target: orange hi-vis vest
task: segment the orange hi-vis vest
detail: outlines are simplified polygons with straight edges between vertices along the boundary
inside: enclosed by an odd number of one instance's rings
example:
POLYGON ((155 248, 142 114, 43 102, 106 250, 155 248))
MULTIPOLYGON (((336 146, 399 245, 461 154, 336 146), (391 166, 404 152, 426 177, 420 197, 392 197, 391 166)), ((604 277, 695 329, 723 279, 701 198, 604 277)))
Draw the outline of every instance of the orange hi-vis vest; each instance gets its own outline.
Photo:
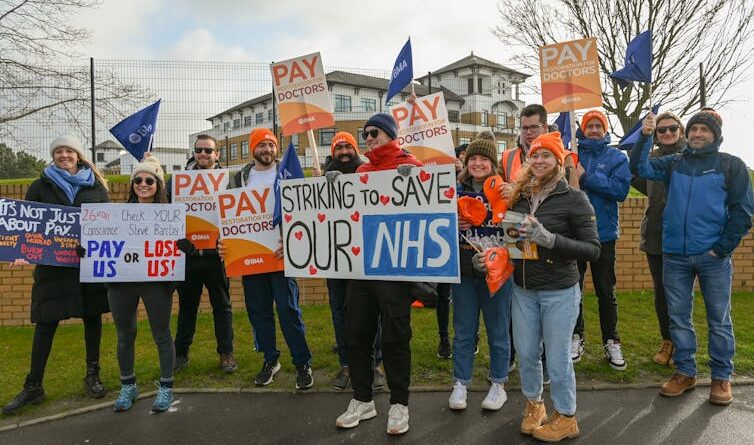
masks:
POLYGON ((502 155, 500 164, 502 171, 503 180, 508 183, 514 182, 518 178, 523 166, 522 152, 523 154, 522 148, 518 147, 511 150, 505 150, 502 155))

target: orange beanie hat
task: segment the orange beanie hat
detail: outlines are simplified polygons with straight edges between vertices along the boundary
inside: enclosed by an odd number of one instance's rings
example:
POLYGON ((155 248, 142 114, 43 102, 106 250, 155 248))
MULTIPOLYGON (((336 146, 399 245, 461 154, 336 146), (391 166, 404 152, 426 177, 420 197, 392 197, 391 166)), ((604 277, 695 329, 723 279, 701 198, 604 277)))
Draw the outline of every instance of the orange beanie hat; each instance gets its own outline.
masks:
POLYGON ((487 217, 488 212, 486 207, 480 200, 467 196, 457 198, 458 216, 468 221, 475 227, 481 226, 487 217))
POLYGON ((581 125, 580 125, 582 132, 586 132, 587 123, 593 119, 597 119, 601 122, 603 126, 606 133, 608 129, 608 122, 607 118, 605 114, 598 110, 589 110, 582 118, 581 125))
MULTIPOLYGON (((573 154, 573 153, 565 150, 561 137, 560 132, 550 132, 539 136, 532 142, 529 151, 529 155, 530 155, 541 149, 545 149, 553 153, 558 160, 559 164, 563 165, 565 157, 573 154)), ((573 161, 578 162, 577 156, 573 161)))
POLYGON ((357 155, 360 155, 359 150, 357 142, 353 135, 349 134, 351 133, 341 131, 341 132, 336 133, 332 140, 331 145, 331 156, 334 156, 334 151, 336 146, 341 143, 345 142, 351 145, 355 150, 357 155))
POLYGON ((272 131, 266 128, 258 128, 253 130, 250 134, 249 139, 249 149, 253 152, 257 145, 266 140, 269 140, 275 143, 276 146, 279 146, 278 140, 272 131))

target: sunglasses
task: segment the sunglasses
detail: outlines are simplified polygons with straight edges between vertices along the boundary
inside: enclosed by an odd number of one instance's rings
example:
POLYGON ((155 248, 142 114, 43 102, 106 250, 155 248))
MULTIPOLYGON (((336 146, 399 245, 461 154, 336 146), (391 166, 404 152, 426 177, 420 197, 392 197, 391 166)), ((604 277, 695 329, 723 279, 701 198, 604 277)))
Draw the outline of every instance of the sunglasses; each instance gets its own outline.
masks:
POLYGON ((366 131, 366 130, 362 132, 362 138, 366 140, 368 136, 372 136, 370 137, 375 138, 377 137, 379 133, 379 129, 371 129, 373 130, 366 131))
POLYGON ((669 126, 661 127, 657 127, 656 129, 657 133, 662 134, 666 133, 668 131, 672 132, 670 133, 674 133, 679 130, 679 125, 671 125, 669 126))
POLYGON ((133 182, 135 185, 139 185, 143 182, 147 183, 146 184, 146 185, 151 186, 155 184, 156 180, 153 178, 149 177, 145 178, 139 177, 138 176, 134 178, 133 182))
POLYGON ((216 150, 212 148, 194 148, 194 153, 197 154, 201 154, 203 151, 203 153, 208 155, 213 153, 216 150))

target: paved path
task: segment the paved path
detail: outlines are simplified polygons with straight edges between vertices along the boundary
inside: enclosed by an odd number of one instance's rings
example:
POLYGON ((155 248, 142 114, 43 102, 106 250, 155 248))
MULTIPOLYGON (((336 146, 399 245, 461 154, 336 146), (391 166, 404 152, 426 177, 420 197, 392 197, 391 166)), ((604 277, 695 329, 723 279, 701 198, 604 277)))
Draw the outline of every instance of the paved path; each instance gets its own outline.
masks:
MULTIPOLYGON (((512 391, 502 411, 487 414, 479 409, 484 393, 469 393, 469 408, 461 413, 447 410, 447 392, 414 393, 411 397, 411 430, 400 438, 389 438, 385 433, 388 404, 387 394, 377 396, 378 416, 351 430, 337 430, 333 421, 346 408, 350 395, 326 393, 311 394, 269 393, 180 394, 171 412, 154 415, 149 413, 152 398, 139 400, 131 411, 118 414, 106 409, 0 433, 0 444, 91 444, 231 444, 240 443, 267 444, 348 444, 401 443, 518 444, 539 442, 517 433, 524 401, 519 391, 512 391)), ((736 401, 726 409, 707 404, 708 388, 702 387, 678 399, 666 399, 659 396, 656 389, 583 391, 578 394, 578 416, 582 435, 566 444, 640 444, 723 444, 727 445, 754 444, 754 386, 735 387, 736 401)))

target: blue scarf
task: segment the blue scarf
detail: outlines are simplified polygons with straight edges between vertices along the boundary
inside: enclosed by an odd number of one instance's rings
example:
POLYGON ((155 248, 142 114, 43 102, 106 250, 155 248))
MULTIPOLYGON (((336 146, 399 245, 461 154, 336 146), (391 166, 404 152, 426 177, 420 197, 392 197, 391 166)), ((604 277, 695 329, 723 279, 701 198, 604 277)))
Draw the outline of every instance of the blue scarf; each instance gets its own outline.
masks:
POLYGON ((94 185, 95 177, 92 170, 88 167, 81 167, 75 175, 71 175, 68 171, 59 168, 49 164, 44 170, 45 175, 63 191, 72 205, 78 192, 83 187, 90 187, 94 185))

